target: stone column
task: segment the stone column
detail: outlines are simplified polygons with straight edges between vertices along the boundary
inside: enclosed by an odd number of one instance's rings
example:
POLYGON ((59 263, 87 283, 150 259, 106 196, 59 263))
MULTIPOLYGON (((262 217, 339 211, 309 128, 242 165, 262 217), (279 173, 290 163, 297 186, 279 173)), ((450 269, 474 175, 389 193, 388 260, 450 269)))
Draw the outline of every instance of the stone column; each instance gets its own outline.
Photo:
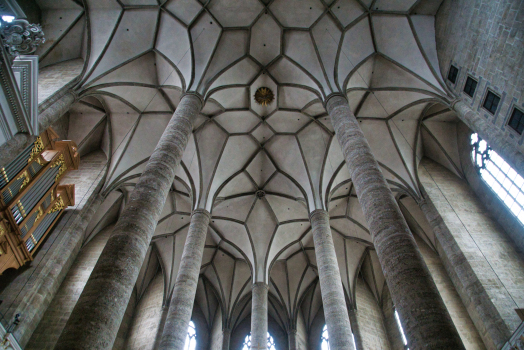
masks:
POLYGON ((183 153, 192 132, 193 123, 202 107, 202 100, 196 95, 188 94, 183 97, 151 156, 148 163, 114 229, 54 349, 60 350, 81 349, 111 349, 147 251, 183 153))
POLYGON ((502 130, 473 110, 465 103, 461 100, 456 100, 451 105, 451 106, 458 116, 470 129, 479 134, 480 137, 486 141, 491 148, 495 151, 506 161, 520 174, 524 176, 524 154, 519 149, 517 144, 510 143, 502 130))
POLYGON ((373 240, 376 251, 393 300, 403 323, 405 333, 410 349, 464 349, 461 339, 443 302, 415 241, 373 154, 356 118, 351 111, 347 101, 342 95, 330 97, 326 106, 345 159, 373 240))
POLYGON ((351 328, 354 341, 356 350, 364 350, 362 346, 362 337, 361 335, 357 317, 357 310, 355 309, 349 309, 348 312, 351 325, 351 328))
POLYGON ((257 282, 252 285, 252 302, 251 325, 251 350, 267 350, 268 318, 268 285, 263 282, 257 282))
POLYGON ((336 254, 329 224, 329 214, 324 210, 319 209, 314 211, 310 214, 310 218, 317 262, 324 313, 329 336, 330 349, 335 350, 355 350, 352 338, 351 328, 336 254))
POLYGON ((204 209, 197 209, 192 214, 188 233, 184 247, 180 265, 164 327, 160 344, 158 350, 182 350, 184 346, 188 327, 191 317, 198 281, 207 232, 209 224, 210 215, 208 211, 204 209))
POLYGON ((287 333, 288 335, 288 350, 296 350, 298 349, 296 339, 296 333, 297 333, 296 329, 289 329, 287 333))
POLYGON ((229 350, 230 348, 230 344, 231 330, 228 328, 224 328, 223 331, 223 335, 222 350, 229 350))
MULTIPOLYGON (((470 262, 471 256, 471 251, 469 259, 460 248, 456 240, 423 187, 422 187, 422 193, 425 199, 418 204, 424 214, 431 228, 434 233, 438 243, 436 247, 444 266, 472 319, 486 345, 490 348, 498 348, 510 338, 513 330, 508 327, 499 310, 485 288, 483 282, 479 279, 470 262)), ((501 300, 508 299, 508 296, 499 295, 501 300)), ((482 276, 486 281, 493 276, 482 276)))
POLYGON ((70 107, 75 101, 75 96, 73 92, 69 91, 55 101, 41 112, 39 112, 39 118, 38 116, 39 126, 39 132, 42 132, 53 124, 59 119, 68 111, 70 107))

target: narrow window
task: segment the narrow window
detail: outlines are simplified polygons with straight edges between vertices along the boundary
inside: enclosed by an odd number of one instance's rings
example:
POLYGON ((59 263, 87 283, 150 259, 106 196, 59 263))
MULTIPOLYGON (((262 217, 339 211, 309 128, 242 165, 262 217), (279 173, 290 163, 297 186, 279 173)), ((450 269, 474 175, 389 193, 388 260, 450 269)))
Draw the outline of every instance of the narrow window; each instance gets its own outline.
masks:
MULTIPOLYGON (((275 342, 272 336, 268 333, 267 334, 267 350, 276 350, 276 347, 275 342)), ((252 346, 251 341, 251 334, 248 334, 245 338, 242 348, 242 350, 249 350, 253 349, 250 347, 252 346)))
POLYGON ((474 94, 477 86, 477 81, 476 81, 470 77, 468 77, 466 81, 466 83, 464 87, 464 92, 471 97, 473 97, 474 94))
POLYGON ((456 83, 456 81, 458 73, 458 68, 452 65, 451 64, 448 74, 448 80, 454 84, 456 83))
POLYGON ((408 350, 409 350, 406 337, 405 336, 402 325, 400 321, 399 316, 397 311, 396 309, 394 313, 398 328, 399 328, 404 345, 404 348, 408 350))
POLYGON ((492 114, 494 114, 497 110, 500 101, 500 97, 496 95, 490 91, 488 91, 483 104, 483 107, 487 110, 492 114))
POLYGON ((487 145, 486 141, 482 140, 477 134, 472 134, 471 139, 471 143, 473 147, 472 153, 473 161, 479 172, 481 177, 517 218, 524 225, 524 179, 507 163, 495 152, 487 145))
POLYGON ((524 130, 524 112, 516 108, 514 108, 510 119, 508 125, 515 130, 518 134, 522 134, 524 130))
POLYGON ((193 321, 190 321, 189 324, 186 338, 184 348, 184 350, 195 350, 197 342, 196 341, 196 332, 195 327, 193 321))

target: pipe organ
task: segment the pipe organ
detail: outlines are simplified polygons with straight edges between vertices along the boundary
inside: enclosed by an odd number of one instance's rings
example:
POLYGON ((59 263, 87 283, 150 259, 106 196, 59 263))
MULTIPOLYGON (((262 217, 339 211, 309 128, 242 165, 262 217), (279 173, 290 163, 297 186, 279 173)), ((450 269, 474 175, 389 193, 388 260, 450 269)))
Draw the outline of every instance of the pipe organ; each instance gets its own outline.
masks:
POLYGON ((18 268, 32 260, 38 249, 66 208, 75 204, 74 194, 75 190, 74 185, 63 185, 59 182, 68 171, 78 169, 79 157, 76 144, 70 140, 60 141, 57 134, 49 128, 38 136, 36 141, 28 147, 6 166, 0 169, 0 274, 9 268, 18 268))

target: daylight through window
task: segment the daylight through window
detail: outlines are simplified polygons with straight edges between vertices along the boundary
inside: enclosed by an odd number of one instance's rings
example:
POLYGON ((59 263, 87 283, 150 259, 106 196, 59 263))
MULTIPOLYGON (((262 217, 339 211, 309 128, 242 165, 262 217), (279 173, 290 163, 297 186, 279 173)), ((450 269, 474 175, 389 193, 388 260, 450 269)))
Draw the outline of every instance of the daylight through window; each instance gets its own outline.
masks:
POLYGON ((495 152, 487 145, 486 141, 482 140, 477 134, 472 134, 471 139, 471 143, 473 147, 472 154, 473 160, 482 178, 500 198, 513 214, 517 217, 521 224, 524 224, 524 191, 523 193, 524 179, 495 152))
POLYGON ((405 349, 409 350, 409 348, 407 346, 407 340, 404 333, 402 325, 400 321, 400 319, 397 310, 395 310, 395 318, 399 329, 401 334, 405 349))
MULTIPOLYGON (((267 335, 267 349, 270 350, 276 350, 276 346, 273 338, 268 332, 267 335)), ((246 336, 246 337, 243 344, 242 350, 251 350, 251 345, 252 347, 251 340, 251 334, 250 334, 246 336)))
MULTIPOLYGON (((322 331, 321 338, 321 350, 330 350, 329 341, 329 336, 328 332, 327 325, 325 325, 322 331)), ((352 332, 352 337, 353 343, 355 346, 355 342, 354 335, 352 332)))
POLYGON ((189 322, 188 330, 184 347, 184 350, 195 350, 196 348, 196 332, 195 327, 193 321, 189 322))

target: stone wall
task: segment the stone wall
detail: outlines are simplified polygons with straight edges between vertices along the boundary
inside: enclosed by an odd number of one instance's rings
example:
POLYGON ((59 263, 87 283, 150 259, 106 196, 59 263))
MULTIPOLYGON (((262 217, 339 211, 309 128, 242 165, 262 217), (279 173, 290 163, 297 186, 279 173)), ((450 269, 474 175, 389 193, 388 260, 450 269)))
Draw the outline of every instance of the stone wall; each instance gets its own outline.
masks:
POLYGON ((80 296, 87 281, 111 233, 113 225, 104 229, 80 251, 74 263, 71 267, 60 287, 31 338, 26 349, 30 350, 47 349, 53 349, 77 301, 80 296))
POLYGON ((91 218, 100 205, 102 200, 98 193, 101 188, 106 169, 106 157, 102 151, 97 151, 82 158, 79 169, 66 174, 64 181, 66 183, 75 176, 80 180, 75 183, 75 197, 76 205, 72 208, 68 209, 46 239, 37 253, 33 262, 27 267, 18 271, 15 277, 1 293, 0 298, 3 302, 0 306, 0 311, 10 323, 16 313, 22 313, 22 319, 14 334, 23 348, 26 345, 56 293, 82 246, 84 232, 91 218))
POLYGON ((417 243, 428 268, 454 323, 465 346, 466 350, 481 350, 486 349, 482 340, 462 301, 446 271, 439 256, 421 239, 417 236, 415 236, 417 243))
POLYGON ((71 81, 80 75, 82 71, 84 63, 83 59, 80 58, 58 63, 50 66, 44 67, 39 69, 38 84, 38 103, 40 104, 71 81))
POLYGON ((220 308, 217 308, 217 312, 215 314, 210 334, 210 350, 222 350, 223 341, 222 322, 222 313, 220 308))
POLYGON ((296 329, 297 327, 296 339, 297 349, 300 350, 308 350, 307 344, 308 342, 308 334, 306 326, 301 309, 299 309, 298 314, 297 320, 297 324, 296 329))
MULTIPOLYGON (((449 230, 455 243, 466 260, 464 263, 470 266, 469 275, 453 281, 461 297, 487 348, 492 349, 499 348, 507 339, 520 323, 514 309, 524 307, 524 262, 512 242, 475 195, 467 183, 440 165, 424 157, 419 168, 419 177, 423 187, 449 230), (489 313, 490 320, 500 320, 500 323, 485 324, 487 319, 481 312, 489 312, 483 304, 484 310, 477 310, 478 305, 471 299, 471 292, 477 296, 481 293, 486 293, 494 308, 489 313), (499 334, 497 339, 492 338, 495 334, 499 334), (489 327, 495 327, 491 331, 489 327)), ((458 267, 448 266, 447 270, 458 267)), ((439 243, 448 245, 449 241, 439 243)))
POLYGON ((164 278, 160 269, 157 274, 150 283, 145 292, 136 305, 135 311, 125 348, 128 350, 151 350, 153 349, 162 314, 162 308, 164 288, 164 278))
POLYGON ((362 341, 362 349, 381 349, 385 350, 390 348, 389 342, 383 320, 383 314, 376 300, 368 286, 360 276, 357 280, 356 289, 357 320, 361 335, 362 341))
POLYGON ((524 8, 521 1, 501 0, 444 0, 436 16, 436 38, 438 55, 441 72, 449 87, 467 101, 473 109, 493 122, 494 126, 504 131, 508 139, 524 151, 523 141, 524 137, 506 126, 514 105, 518 106, 524 111, 524 64, 524 8), (488 87, 501 97, 500 107, 494 116, 481 107, 488 87), (462 91, 468 75, 478 81, 477 89, 472 99, 462 91), (452 85, 446 78, 451 63, 460 69, 456 84, 452 85))

